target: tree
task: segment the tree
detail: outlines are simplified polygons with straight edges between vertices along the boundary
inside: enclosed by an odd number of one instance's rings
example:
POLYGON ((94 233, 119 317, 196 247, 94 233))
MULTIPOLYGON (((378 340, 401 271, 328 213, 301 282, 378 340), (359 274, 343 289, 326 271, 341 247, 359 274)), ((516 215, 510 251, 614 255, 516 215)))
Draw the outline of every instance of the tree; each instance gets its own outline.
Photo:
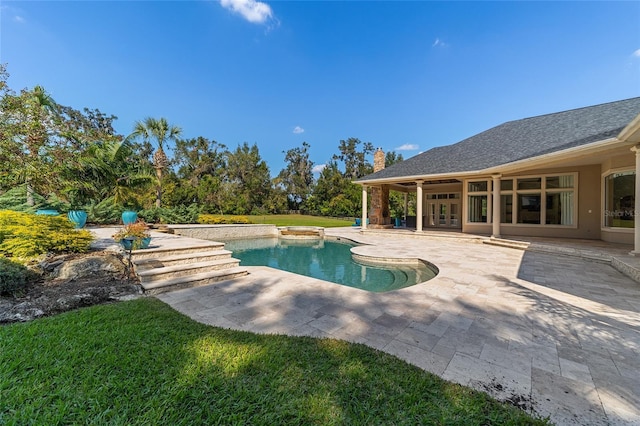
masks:
POLYGON ((309 160, 309 155, 308 151, 310 146, 307 142, 303 142, 302 147, 293 148, 285 152, 285 160, 287 164, 286 168, 281 171, 279 175, 279 181, 287 195, 287 198, 291 209, 295 210, 299 210, 309 196, 314 180, 312 171, 313 167, 313 162, 309 160))
POLYGON ((26 183, 26 204, 34 207, 34 193, 38 190, 45 192, 54 187, 57 176, 56 166, 60 165, 59 157, 55 154, 62 151, 55 138, 59 135, 58 126, 59 122, 58 107, 53 99, 42 86, 36 86, 32 89, 23 89, 18 96, 8 89, 6 83, 7 69, 3 67, 0 71, 2 83, 2 89, 0 133, 0 159, 2 163, 2 177, 5 185, 13 183, 26 183))
POLYGON ((226 172, 225 192, 226 206, 224 210, 231 213, 239 214, 260 213, 265 211, 265 203, 271 192, 271 182, 269 169, 265 161, 261 159, 257 145, 250 146, 245 142, 234 151, 226 153, 227 174, 226 172))
POLYGON ((391 166, 392 165, 396 163, 404 161, 404 159, 402 153, 398 154, 394 151, 388 151, 385 155, 385 167, 391 166))
POLYGON ((372 165, 366 160, 366 156, 374 152, 374 146, 369 142, 363 143, 358 138, 349 138, 346 140, 340 140, 339 148, 340 154, 334 155, 332 159, 342 161, 344 164, 344 176, 354 180, 371 173, 373 169, 372 165), (358 151, 358 147, 362 143, 362 150, 358 151))
POLYGON ((162 193, 162 179, 164 170, 169 164, 169 160, 164 150, 165 143, 172 140, 175 141, 181 134, 183 130, 179 127, 174 125, 170 125, 165 118, 156 119, 151 117, 147 117, 142 121, 135 122, 134 130, 131 136, 135 138, 142 137, 143 141, 148 142, 151 140, 155 140, 157 147, 153 157, 153 164, 156 174, 156 197, 155 204, 157 208, 161 207, 162 193))
POLYGON ((174 152, 174 163, 177 168, 177 179, 188 182, 188 185, 179 185, 174 192, 174 204, 190 204, 195 202, 201 205, 206 212, 221 212, 223 203, 221 188, 224 180, 226 167, 225 158, 227 154, 226 146, 202 137, 185 140, 177 140, 174 152))
MULTIPOLYGON (((402 217, 404 210, 404 193, 396 191, 390 191, 389 196, 389 206, 392 217, 398 218, 402 217)), ((402 154, 398 154, 394 151, 390 151, 385 154, 385 167, 404 161, 402 154)))

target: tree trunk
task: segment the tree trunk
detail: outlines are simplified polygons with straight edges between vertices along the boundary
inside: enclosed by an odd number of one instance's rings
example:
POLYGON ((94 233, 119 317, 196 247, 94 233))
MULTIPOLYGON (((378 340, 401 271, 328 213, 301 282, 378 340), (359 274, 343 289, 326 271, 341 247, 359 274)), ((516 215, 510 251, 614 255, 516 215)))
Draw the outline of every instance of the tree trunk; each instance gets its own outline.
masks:
POLYGON ((34 195, 34 191, 29 178, 27 178, 26 183, 26 204, 31 207, 35 205, 34 195))
POLYGON ((156 198, 155 205, 158 209, 159 208, 161 207, 162 187, 162 168, 156 168, 157 183, 156 188, 156 198))

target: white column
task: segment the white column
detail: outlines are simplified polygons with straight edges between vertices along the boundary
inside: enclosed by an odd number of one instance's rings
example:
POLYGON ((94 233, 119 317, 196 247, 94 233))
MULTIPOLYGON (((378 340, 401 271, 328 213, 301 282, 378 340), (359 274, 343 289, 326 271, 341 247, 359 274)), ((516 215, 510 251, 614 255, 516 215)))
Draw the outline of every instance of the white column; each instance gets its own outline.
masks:
POLYGON ((640 215, 640 145, 636 145, 630 149, 635 153, 635 194, 634 217, 634 249, 630 254, 636 256, 640 256, 640 224, 638 219, 640 218, 639 213, 640 215))
POLYGON ((500 238, 500 226, 501 214, 500 209, 501 205, 500 188, 500 182, 501 174, 492 175, 493 189, 492 196, 493 200, 492 207, 492 220, 493 224, 492 229, 492 238, 500 238))
POLYGON ((417 190, 416 213, 417 214, 416 221, 416 231, 421 232, 423 229, 423 181, 417 181, 417 190))
POLYGON ((363 184, 362 191, 362 208, 361 229, 365 231, 367 224, 367 210, 368 206, 367 197, 367 187, 363 184))
POLYGON ((405 222, 407 220, 408 210, 408 194, 406 191, 404 194, 404 218, 405 222))

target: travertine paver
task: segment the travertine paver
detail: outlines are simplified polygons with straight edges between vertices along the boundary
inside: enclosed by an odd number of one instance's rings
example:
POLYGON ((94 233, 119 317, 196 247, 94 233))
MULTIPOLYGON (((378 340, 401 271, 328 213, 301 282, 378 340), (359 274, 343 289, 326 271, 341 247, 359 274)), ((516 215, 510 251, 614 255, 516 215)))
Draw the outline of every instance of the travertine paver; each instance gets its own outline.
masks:
POLYGON ((423 258, 439 267, 439 276, 425 283, 388 293, 372 293, 263 267, 250 267, 249 277, 198 288, 175 291, 157 297, 202 323, 255 332, 337 338, 365 344, 392 354, 441 377, 485 391, 502 400, 509 400, 563 425, 640 425, 640 285, 604 263, 574 257, 491 246, 458 238, 441 238, 362 234, 354 229, 328 229, 327 234, 356 240, 369 245, 356 248, 358 254, 390 258, 423 258))

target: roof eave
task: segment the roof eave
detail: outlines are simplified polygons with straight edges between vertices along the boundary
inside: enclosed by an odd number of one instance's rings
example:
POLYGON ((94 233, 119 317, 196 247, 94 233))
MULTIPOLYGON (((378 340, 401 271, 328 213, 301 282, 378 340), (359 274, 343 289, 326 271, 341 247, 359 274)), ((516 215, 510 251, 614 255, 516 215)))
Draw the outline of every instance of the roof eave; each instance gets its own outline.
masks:
POLYGON ((629 123, 620 133, 618 136, 618 139, 634 143, 640 143, 640 113, 636 118, 629 123))
MULTIPOLYGON (((420 181, 444 179, 458 179, 483 175, 502 174, 547 165, 552 161, 555 162, 572 159, 578 156, 583 156, 596 154, 600 152, 608 150, 615 146, 622 146, 637 143, 632 140, 622 139, 619 137, 614 137, 595 142, 550 153, 534 157, 503 164, 498 166, 484 169, 450 173, 426 175, 413 175, 407 176, 354 181, 353 183, 361 185, 376 185, 387 184, 411 181, 416 182, 420 181)), ((637 128, 633 134, 640 137, 640 120, 638 119, 637 128)), ((625 133, 626 127, 621 134, 625 133)))

